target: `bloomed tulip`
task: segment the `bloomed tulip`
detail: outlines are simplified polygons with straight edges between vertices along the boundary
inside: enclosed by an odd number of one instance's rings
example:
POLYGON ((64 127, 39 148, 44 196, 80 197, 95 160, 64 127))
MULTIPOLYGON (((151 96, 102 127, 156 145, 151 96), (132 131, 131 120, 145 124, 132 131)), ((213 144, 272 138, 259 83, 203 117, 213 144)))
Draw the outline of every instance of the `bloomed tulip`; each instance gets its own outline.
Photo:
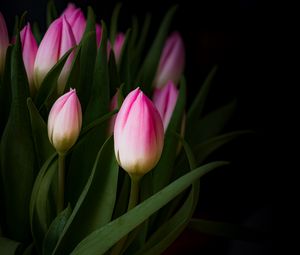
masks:
POLYGON ((7 30, 7 27, 3 16, 1 12, 0 13, 0 75, 3 73, 4 69, 6 53, 9 43, 9 38, 7 30))
POLYGON ((22 50, 23 60, 27 75, 30 88, 30 92, 32 96, 33 95, 35 91, 34 80, 34 74, 33 76, 34 68, 34 64, 37 52, 38 47, 29 23, 27 23, 27 25, 22 29, 20 33, 20 37, 22 45, 22 50))
POLYGON ((118 33, 116 36, 113 47, 113 50, 115 55, 116 63, 119 63, 121 55, 123 44, 124 46, 125 37, 124 33, 118 33))
MULTIPOLYGON (((76 45, 76 42, 71 28, 68 22, 64 16, 59 18, 52 22, 42 40, 38 49, 34 66, 34 74, 35 84, 38 89, 46 75, 50 70, 67 51, 71 48, 76 45)), ((58 93, 62 95, 71 67, 72 61, 74 56, 74 52, 72 52, 68 58, 64 66, 58 79, 58 93)))
POLYGON ((185 61, 185 51, 183 41, 179 33, 177 32, 173 32, 166 42, 162 53, 154 82, 154 86, 157 88, 162 88, 170 79, 177 85, 183 72, 185 61))
POLYGON ((81 106, 78 98, 75 89, 70 89, 70 91, 59 98, 57 100, 54 104, 49 114, 48 121, 48 133, 49 139, 51 143, 59 154, 65 154, 75 143, 78 138, 80 131, 82 123, 82 115, 81 106))
POLYGON ((163 121, 164 127, 165 132, 167 128, 173 113, 177 100, 179 92, 175 85, 172 81, 169 81, 164 87, 155 89, 153 96, 153 102, 156 107, 158 110, 163 121))
POLYGON ((121 107, 116 119, 114 129, 114 147, 117 160, 120 166, 129 173, 132 178, 137 178, 141 177, 153 168, 154 168, 161 156, 164 142, 164 133, 162 120, 157 110, 149 98, 148 99, 138 87, 126 97, 121 107))

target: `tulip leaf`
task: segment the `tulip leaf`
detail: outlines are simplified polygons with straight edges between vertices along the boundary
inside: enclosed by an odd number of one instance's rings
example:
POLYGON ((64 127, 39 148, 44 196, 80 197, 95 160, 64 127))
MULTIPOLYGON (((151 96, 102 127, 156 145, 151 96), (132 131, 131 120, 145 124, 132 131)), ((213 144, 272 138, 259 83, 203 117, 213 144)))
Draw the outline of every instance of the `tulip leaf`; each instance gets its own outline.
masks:
POLYGON ((118 29, 118 19, 120 11, 122 5, 121 3, 117 3, 113 11, 110 26, 110 39, 111 45, 113 45, 115 41, 116 36, 118 29))
POLYGON ((216 110, 209 113, 199 120, 194 120, 194 122, 190 123, 192 132, 186 132, 187 139, 191 145, 198 144, 217 135, 219 135, 233 114, 236 104, 236 100, 235 100, 221 107, 216 110))
POLYGON ((58 17, 58 14, 56 9, 55 4, 53 0, 49 0, 47 4, 47 17, 46 15, 47 20, 47 24, 48 28, 49 26, 52 22, 54 20, 58 17))
POLYGON ((1 137, 6 124, 8 119, 11 103, 11 60, 12 46, 7 47, 3 77, 0 77, 0 100, 1 104, 0 111, 0 137, 1 137))
POLYGON ((3 185, 4 201, 4 211, 7 236, 15 240, 24 242, 30 240, 30 234, 28 208, 32 188, 37 171, 36 166, 36 162, 29 115, 26 101, 29 94, 29 87, 25 69, 22 58, 22 50, 19 32, 16 38, 16 42, 13 49, 11 59, 11 76, 12 100, 10 112, 8 120, 2 136, 0 152, 1 162, 1 172, 3 185))
POLYGON ((58 240, 67 222, 67 221, 71 215, 72 211, 70 205, 65 209, 54 219, 49 228, 44 239, 43 246, 43 255, 51 255, 54 250, 58 240))
POLYGON ((67 93, 70 89, 71 88, 77 88, 79 85, 80 67, 80 62, 81 48, 81 44, 79 44, 76 49, 72 63, 72 65, 69 76, 67 80, 66 85, 64 91, 64 93, 67 93))
POLYGON ((138 76, 138 81, 142 82, 145 86, 144 90, 149 93, 150 90, 156 73, 160 58, 164 45, 171 23, 173 17, 178 6, 174 6, 168 11, 161 24, 159 30, 153 43, 147 55, 143 64, 142 65, 140 72, 138 76))
POLYGON ((31 123, 32 130, 32 134, 34 142, 35 148, 36 156, 39 166, 40 169, 44 163, 55 151, 49 140, 48 136, 46 123, 44 121, 34 104, 31 98, 27 98, 27 106, 29 111, 31 123))
POLYGON ((57 85, 57 81, 62 69, 63 69, 65 63, 70 54, 73 49, 74 48, 72 48, 63 55, 60 59, 51 69, 47 74, 42 83, 38 91, 37 95, 35 99, 35 104, 38 109, 41 110, 43 106, 50 107, 52 106, 51 101, 53 104, 53 94, 56 94, 57 85))
POLYGON ((44 236, 46 233, 45 224, 40 222, 40 217, 38 217, 36 207, 36 202, 39 196, 40 189, 44 182, 45 177, 47 173, 50 169, 56 169, 57 167, 57 155, 55 152, 54 154, 50 156, 44 164, 36 178, 32 191, 29 210, 30 218, 31 230, 35 245, 40 252, 42 251, 42 243, 44 236))
POLYGON ((188 112, 187 117, 187 134, 191 129, 192 131, 192 123, 196 120, 200 118, 202 113, 203 113, 204 106, 213 80, 216 74, 217 68, 217 66, 214 66, 206 78, 202 86, 192 104, 188 112))
POLYGON ((173 182, 163 189, 129 211, 125 214, 95 231, 88 236, 78 244, 71 254, 75 255, 76 254, 103 254, 108 250, 119 240, 130 232, 163 206, 189 187, 193 182, 212 170, 228 163, 219 161, 218 162, 213 162, 197 168, 184 176, 173 182))
MULTIPOLYGON (((102 35, 100 47, 96 59, 94 75, 94 78, 91 90, 91 94, 84 117, 84 123, 87 124, 102 116, 107 113, 108 113, 109 109, 110 100, 109 81, 108 67, 107 60, 107 33, 106 26, 104 22, 102 22, 102 35)), ((103 130, 104 133, 107 130, 103 130)))
POLYGON ((117 67, 115 59, 115 56, 113 51, 110 51, 108 66, 109 74, 109 81, 110 87, 111 97, 115 94, 118 88, 120 87, 121 83, 117 67))
POLYGON ((131 32, 132 30, 129 46, 132 53, 133 48, 134 50, 135 48, 138 36, 139 28, 138 20, 136 16, 133 16, 132 19, 132 25, 131 32))
POLYGON ((34 37, 35 37, 37 44, 41 44, 40 43, 42 39, 41 31, 40 30, 39 25, 36 21, 35 23, 34 21, 32 29, 34 37))
POLYGON ((119 183, 121 183, 120 191, 118 192, 117 201, 115 208, 115 210, 113 215, 113 219, 117 218, 123 214, 127 211, 128 204, 130 191, 130 186, 131 184, 129 175, 124 171, 118 175, 121 177, 123 177, 124 178, 119 178, 119 183))
POLYGON ((4 237, 0 237, 0 254, 11 255, 18 254, 20 252, 20 248, 22 247, 21 243, 15 241, 4 237))
POLYGON ((80 196, 61 236, 55 249, 54 254, 69 254, 72 250, 82 239, 93 231, 105 225, 111 221, 116 198, 118 175, 119 167, 116 161, 113 148, 114 144, 111 136, 103 145, 98 154, 92 171, 88 181, 80 196))

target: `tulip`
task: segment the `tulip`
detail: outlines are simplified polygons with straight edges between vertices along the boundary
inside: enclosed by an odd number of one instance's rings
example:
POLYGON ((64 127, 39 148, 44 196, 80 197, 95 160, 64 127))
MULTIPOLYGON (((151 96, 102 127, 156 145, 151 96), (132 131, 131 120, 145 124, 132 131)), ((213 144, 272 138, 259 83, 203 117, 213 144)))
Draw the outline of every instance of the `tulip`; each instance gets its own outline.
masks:
POLYGON ((62 16, 64 15, 65 16, 68 18, 69 17, 76 11, 76 7, 74 3, 69 3, 66 9, 63 11, 62 16))
POLYGON ((120 166, 129 173, 129 174, 133 179, 141 177, 153 168, 154 168, 161 156, 164 142, 164 133, 162 120, 157 110, 149 98, 148 99, 138 87, 126 97, 120 109, 115 122, 114 131, 114 147, 116 158, 120 166))
POLYGON ((30 92, 32 96, 33 95, 35 90, 34 83, 34 78, 33 74, 34 70, 34 65, 35 59, 37 52, 38 47, 29 23, 27 23, 27 25, 22 29, 20 33, 20 37, 22 45, 22 52, 23 60, 27 75, 30 88, 30 92))
POLYGON ((164 127, 165 132, 167 128, 173 113, 177 100, 179 92, 175 85, 172 81, 169 81, 164 87, 155 89, 153 96, 153 102, 157 109, 163 121, 164 127))
POLYGON ((159 64, 154 81, 154 85, 156 88, 160 88, 164 86, 170 79, 177 85, 183 72, 184 67, 185 63, 185 51, 183 41, 179 33, 177 32, 173 32, 166 42, 161 56, 159 64))
POLYGON ((3 73, 4 69, 6 54, 7 49, 9 44, 9 38, 7 30, 7 27, 3 16, 1 12, 0 13, 0 75, 3 73))
POLYGON ((49 139, 51 143, 59 154, 65 154, 75 143, 78 138, 80 131, 82 123, 82 115, 81 106, 78 98, 75 89, 70 89, 70 91, 59 98, 57 100, 54 104, 49 114, 48 121, 48 133, 49 139))
POLYGON ((100 46, 100 44, 102 36, 102 30, 100 25, 98 24, 96 24, 96 37, 97 45, 98 49, 100 46))
POLYGON ((124 33, 118 33, 116 36, 113 47, 113 50, 115 55, 116 63, 119 63, 121 55, 122 49, 123 46, 125 41, 125 37, 124 33))
MULTIPOLYGON (((119 89, 113 97, 110 104, 110 110, 111 112, 117 109, 118 107, 118 103, 119 91, 119 89)), ((109 127, 109 132, 108 132, 110 136, 113 132, 116 118, 116 114, 112 116, 110 120, 109 127)))
MULTIPOLYGON (((34 72, 35 84, 38 89, 46 75, 49 71, 66 52, 71 48, 76 45, 76 42, 71 28, 68 22, 64 16, 59 18, 52 22, 42 40, 38 49, 34 66, 34 72)), ((58 93, 62 94, 70 71, 72 62, 74 55, 73 51, 68 58, 64 66, 58 79, 58 93)))

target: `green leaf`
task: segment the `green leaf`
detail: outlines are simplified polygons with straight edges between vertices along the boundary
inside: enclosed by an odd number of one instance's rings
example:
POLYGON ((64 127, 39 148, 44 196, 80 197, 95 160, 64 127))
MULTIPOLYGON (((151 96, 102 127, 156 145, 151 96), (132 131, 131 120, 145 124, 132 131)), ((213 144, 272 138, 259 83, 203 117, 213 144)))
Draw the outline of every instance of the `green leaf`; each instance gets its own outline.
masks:
POLYGON ((109 80, 110 86, 111 98, 116 92, 118 87, 119 88, 121 84, 121 83, 117 67, 115 59, 115 56, 113 51, 110 51, 108 66, 109 72, 109 80))
POLYGON ((79 84, 80 70, 80 66, 81 44, 79 44, 76 48, 74 55, 74 57, 72 62, 72 66, 68 77, 64 91, 64 93, 67 93, 70 89, 71 88, 78 88, 79 84))
MULTIPOLYGON (((110 98, 109 83, 109 79, 107 59, 107 33, 106 26, 104 22, 102 22, 102 35, 100 47, 97 56, 95 65, 94 78, 92 87, 91 91, 92 91, 87 108, 85 112, 84 119, 85 124, 91 123, 91 122, 109 112, 110 98)), ((104 133, 106 130, 103 130, 104 133)))
POLYGON ((34 142, 37 161, 40 169, 44 163, 55 151, 49 140, 48 136, 46 123, 44 121, 34 104, 31 98, 27 98, 27 105, 30 116, 31 125, 32 129, 32 134, 34 142))
POLYGON ((44 239, 43 246, 43 255, 51 255, 54 250, 58 240, 67 222, 67 221, 71 215, 72 211, 70 205, 65 209, 54 219, 49 228, 44 239))
POLYGON ((92 255, 95 254, 103 254, 115 243, 130 232, 144 221, 150 216, 186 189, 196 180, 208 172, 227 163, 225 162, 212 162, 196 169, 175 181, 125 214, 115 220, 93 232, 77 245, 71 254, 83 254, 83 253, 92 255))
POLYGON ((119 167, 116 161, 114 153, 114 144, 111 136, 105 143, 98 154, 90 177, 70 217, 59 240, 56 248, 54 254, 69 254, 76 245, 86 236, 96 229, 101 227, 110 222, 112 216, 116 198, 118 175, 119 167))
POLYGON ((174 15, 177 8, 177 6, 173 6, 167 13, 161 25, 154 41, 149 51, 141 68, 140 73, 138 76, 138 81, 144 84, 145 88, 143 88, 143 90, 149 93, 150 89, 152 85, 152 82, 156 73, 161 54, 171 23, 173 16, 174 15))
POLYGON ((26 100, 29 95, 29 87, 25 69, 22 58, 22 51, 20 39, 20 34, 18 33, 16 39, 16 43, 12 51, 11 64, 11 73, 12 101, 10 113, 7 124, 4 130, 2 138, 0 151, 1 163, 1 171, 3 184, 5 217, 7 236, 15 240, 23 242, 30 240, 30 234, 28 208, 32 188, 37 171, 36 166, 36 162, 29 115, 26 100))
POLYGON ((248 134, 252 134, 254 132, 247 130, 245 131, 237 131, 229 133, 224 134, 210 139, 196 146, 195 147, 194 152, 196 156, 197 162, 202 163, 203 163, 206 158, 213 152, 225 144, 238 137, 242 135, 248 134))
POLYGON ((203 111, 204 107, 212 82, 217 70, 217 66, 214 66, 213 68, 208 75, 203 84, 192 104, 188 112, 187 119, 187 133, 191 130, 192 124, 194 121, 200 118, 203 111))
POLYGON ((12 255, 17 254, 18 250, 20 250, 21 246, 21 243, 17 242, 13 240, 2 237, 0 237, 0 254, 7 255, 12 255))
POLYGON ((74 48, 72 48, 63 55, 60 59, 51 69, 47 74, 42 83, 40 87, 36 96, 35 101, 36 106, 39 110, 40 111, 43 105, 52 107, 51 101, 52 103, 53 101, 53 94, 56 94, 57 85, 57 81, 62 69, 63 69, 64 65, 70 54, 73 49, 74 48))
POLYGON ((36 202, 39 196, 40 189, 44 182, 47 172, 52 169, 57 169, 57 155, 55 152, 54 154, 50 156, 44 164, 36 178, 32 191, 29 209, 30 219, 31 231, 34 241, 35 244, 37 248, 41 253, 42 249, 42 242, 47 230, 47 222, 46 224, 41 222, 39 218, 42 218, 37 215, 36 202))
POLYGON ((49 0, 47 4, 47 24, 48 28, 49 26, 52 22, 54 20, 58 17, 58 14, 53 0, 49 0))
POLYGON ((113 45, 115 40, 118 29, 118 19, 120 11, 122 5, 121 3, 117 3, 113 11, 111 20, 110 33, 110 39, 111 45, 113 45))
POLYGON ((35 38, 38 44, 40 44, 41 40, 42 40, 42 36, 40 31, 39 24, 36 22, 34 22, 33 25, 32 30, 35 38))
POLYGON ((199 144, 200 143, 215 136, 220 134, 220 133, 224 128, 231 117, 234 111, 236 104, 236 100, 235 100, 225 105, 214 111, 209 113, 199 120, 194 120, 191 124, 191 131, 186 133, 187 139, 191 145, 199 144))

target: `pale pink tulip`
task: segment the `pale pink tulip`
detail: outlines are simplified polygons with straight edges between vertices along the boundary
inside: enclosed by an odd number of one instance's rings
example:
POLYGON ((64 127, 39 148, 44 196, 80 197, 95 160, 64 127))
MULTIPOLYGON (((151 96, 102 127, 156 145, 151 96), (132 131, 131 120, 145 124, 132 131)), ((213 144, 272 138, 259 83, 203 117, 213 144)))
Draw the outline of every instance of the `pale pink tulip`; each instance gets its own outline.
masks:
POLYGON ((86 20, 83 13, 80 8, 75 9, 70 15, 66 16, 67 19, 72 29, 76 43, 77 44, 79 44, 82 38, 83 34, 85 30, 86 24, 86 20))
POLYGON ((161 156, 164 142, 164 133, 162 120, 157 110, 150 99, 146 96, 143 93, 138 87, 126 97, 121 107, 116 119, 114 129, 114 147, 117 160, 121 167, 128 172, 131 177, 138 178, 142 176, 155 167, 161 156))
POLYGON ((184 69, 185 61, 185 52, 183 40, 178 32, 173 32, 166 42, 161 56, 159 64, 154 81, 154 85, 156 88, 160 88, 164 86, 170 79, 177 85, 180 79, 184 69))
MULTIPOLYGON (((71 28, 68 22, 64 16, 59 18, 52 22, 42 40, 40 44, 38 49, 34 66, 34 74, 35 84, 38 90, 42 82, 45 77, 50 70, 67 51, 71 48, 76 45, 76 42, 71 28)), ((58 93, 62 95, 71 67, 72 61, 74 56, 74 52, 72 52, 68 58, 64 66, 58 79, 58 93)))
POLYGON ((70 89, 70 91, 59 98, 57 100, 54 104, 49 114, 48 121, 48 133, 49 139, 51 143, 59 154, 65 154, 75 143, 78 138, 82 124, 82 115, 81 106, 78 98, 75 89, 70 89))
POLYGON ((5 61, 6 57, 6 53, 9 43, 9 37, 8 35, 6 23, 4 18, 1 12, 0 13, 0 75, 3 73, 4 69, 5 61))
POLYGON ((23 60, 27 75, 29 84, 31 96, 35 93, 34 78, 34 64, 37 52, 38 47, 29 23, 27 23, 27 25, 22 29, 20 33, 20 37, 22 45, 22 50, 23 60))
POLYGON ((172 81, 170 81, 162 88, 156 88, 154 91, 153 98, 153 102, 157 109, 163 121, 164 126, 164 130, 166 131, 176 105, 177 100, 179 92, 175 85, 172 81))

